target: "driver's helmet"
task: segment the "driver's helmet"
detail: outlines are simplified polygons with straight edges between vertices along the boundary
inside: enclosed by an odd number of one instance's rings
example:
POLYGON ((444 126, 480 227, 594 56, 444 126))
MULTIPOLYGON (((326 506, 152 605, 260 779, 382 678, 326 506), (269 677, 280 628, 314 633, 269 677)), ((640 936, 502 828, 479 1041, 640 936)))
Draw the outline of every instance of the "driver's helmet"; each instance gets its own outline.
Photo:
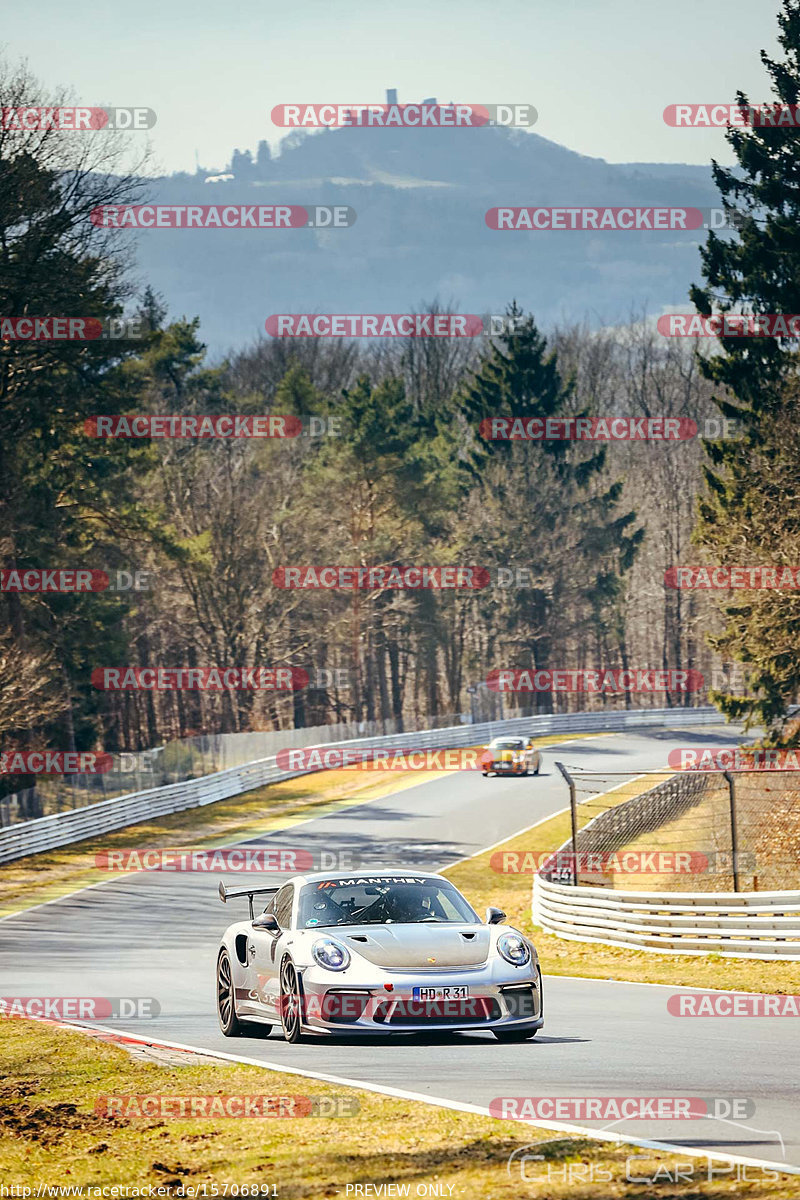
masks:
POLYGON ((316 924, 322 924, 337 923, 342 917, 345 910, 332 899, 329 894, 323 891, 315 893, 309 917, 316 924))
POLYGON ((394 919, 410 923, 423 920, 427 917, 432 915, 432 901, 433 893, 429 890, 422 890, 416 887, 409 887, 396 894, 393 898, 394 919))

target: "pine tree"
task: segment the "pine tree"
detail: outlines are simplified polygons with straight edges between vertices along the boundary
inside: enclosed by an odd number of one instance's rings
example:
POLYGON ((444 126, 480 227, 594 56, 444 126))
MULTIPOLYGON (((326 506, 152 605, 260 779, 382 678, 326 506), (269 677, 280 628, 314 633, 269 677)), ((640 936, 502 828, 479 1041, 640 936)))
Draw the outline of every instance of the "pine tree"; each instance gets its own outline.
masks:
MULTIPOLYGON (((796 409, 797 350, 792 339, 767 337, 721 338, 719 354, 700 360, 704 374, 727 390, 715 399, 724 416, 737 422, 738 437, 705 443, 708 460, 704 472, 708 495, 701 501, 695 537, 711 561, 727 565, 782 564, 800 561, 800 543, 792 514, 800 487, 800 460, 794 434, 787 439, 787 414, 796 409)), ((800 312, 800 129, 777 122, 800 98, 800 0, 783 0, 778 39, 786 57, 780 63, 761 51, 774 96, 767 107, 776 115, 774 128, 756 115, 749 126, 730 128, 725 136, 739 164, 730 170, 713 162, 713 173, 727 212, 737 215, 734 235, 721 237, 711 232, 701 253, 705 285, 692 288, 691 297, 700 313, 739 311, 794 314, 800 312)), ((711 696, 727 716, 753 718, 771 728, 773 740, 780 740, 782 718, 800 688, 800 662, 795 634, 799 612, 794 596, 784 592, 771 595, 737 592, 722 602, 725 633, 709 640, 716 649, 749 666, 752 699, 714 692, 711 696)), ((750 100, 739 90, 737 104, 748 109, 750 100)))
MULTIPOLYGON (((514 656, 514 662, 497 662, 497 666, 565 667, 573 664, 564 660, 586 641, 591 628, 593 639, 592 650, 624 658, 625 653, 619 618, 622 576, 631 565, 643 536, 633 512, 619 512, 623 481, 609 482, 605 471, 606 451, 602 444, 588 448, 569 441, 481 441, 475 444, 469 471, 481 477, 481 539, 498 565, 532 569, 534 585, 495 592, 488 600, 505 631, 505 652, 514 656)), ((557 361, 531 316, 526 319, 514 303, 508 311, 509 327, 494 343, 465 391, 463 411, 475 428, 490 417, 553 418, 577 416, 572 380, 562 380, 557 361)), ((548 710, 550 697, 541 697, 548 710)))

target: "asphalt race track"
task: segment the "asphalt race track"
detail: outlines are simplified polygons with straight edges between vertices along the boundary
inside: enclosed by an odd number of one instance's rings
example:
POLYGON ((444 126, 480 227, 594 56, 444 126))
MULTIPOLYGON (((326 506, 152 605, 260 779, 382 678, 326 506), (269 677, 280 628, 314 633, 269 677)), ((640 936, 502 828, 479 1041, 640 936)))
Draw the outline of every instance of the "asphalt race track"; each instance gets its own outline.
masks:
MULTIPOLYGON (((653 1096, 750 1097, 756 1102, 756 1114, 743 1125, 720 1120, 620 1122, 613 1129, 628 1136, 800 1167, 800 1106, 797 1101, 798 1025, 789 1018, 675 1018, 667 1012, 667 998, 678 988, 545 976, 546 1028, 533 1042, 502 1046, 488 1033, 343 1041, 319 1040, 291 1047, 276 1030, 267 1038, 225 1039, 218 1030, 214 1006, 214 970, 219 938, 226 925, 246 910, 244 900, 223 907, 216 896, 220 875, 139 872, 0 921, 4 996, 149 996, 157 999, 162 1011, 156 1019, 117 1021, 116 1028, 179 1043, 483 1107, 499 1096, 653 1096)), ((734 743, 738 738, 707 727, 688 732, 644 731, 562 744, 544 753, 543 775, 527 779, 484 779, 479 773, 465 772, 420 785, 247 843, 352 851, 354 864, 377 863, 435 869, 497 842, 568 804, 567 788, 554 766, 555 758, 585 770, 636 773, 665 765, 668 750, 681 745, 734 743)), ((227 875, 226 882, 242 884, 246 877, 227 875)))

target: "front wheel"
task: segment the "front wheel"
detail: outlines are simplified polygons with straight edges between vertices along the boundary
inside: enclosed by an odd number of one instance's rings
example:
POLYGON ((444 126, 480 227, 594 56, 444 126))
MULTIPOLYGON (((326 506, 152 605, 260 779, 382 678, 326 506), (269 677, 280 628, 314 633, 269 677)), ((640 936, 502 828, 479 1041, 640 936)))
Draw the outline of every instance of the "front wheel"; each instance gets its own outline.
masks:
POLYGON ((287 959, 282 965, 280 975, 280 1009, 281 1021, 285 1040, 289 1043, 295 1044, 301 1041, 302 1015, 299 977, 291 960, 287 959))
POLYGON ((492 1030, 494 1036, 498 1041, 512 1043, 517 1042, 521 1042, 533 1039, 538 1032, 538 1028, 525 1028, 523 1029, 498 1029, 492 1030))

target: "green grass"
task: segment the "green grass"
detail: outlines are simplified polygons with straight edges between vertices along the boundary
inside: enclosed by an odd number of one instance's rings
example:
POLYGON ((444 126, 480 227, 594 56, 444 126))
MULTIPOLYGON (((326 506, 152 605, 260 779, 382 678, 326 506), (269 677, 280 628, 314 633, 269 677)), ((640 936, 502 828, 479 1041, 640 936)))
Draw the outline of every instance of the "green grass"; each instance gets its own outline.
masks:
MULTIPOLYGON (((0 1046, 0 1133, 0 1177, 5 1187, 136 1185, 160 1185, 171 1198, 212 1184, 275 1188, 280 1200, 348 1196, 347 1185, 407 1184, 413 1197, 419 1185, 440 1185, 438 1194, 468 1200, 474 1198, 547 1200, 567 1194, 577 1200, 646 1200, 647 1196, 752 1200, 785 1200, 798 1194, 798 1179, 786 1176, 731 1187, 725 1183, 702 1183, 644 1191, 641 1184, 625 1181, 625 1159, 638 1154, 635 1173, 652 1175, 688 1155, 650 1151, 549 1132, 526 1125, 339 1086, 263 1068, 223 1062, 165 1067, 132 1059, 124 1050, 83 1034, 17 1018, 5 1018, 0 1046), (336 1097, 355 1116, 271 1118, 109 1118, 96 1112, 97 1101, 106 1096, 268 1096, 274 1111, 289 1111, 278 1097, 336 1097), (509 1156, 540 1139, 547 1143, 528 1152, 543 1154, 544 1161, 527 1164, 524 1184, 517 1165, 508 1170, 509 1156), (568 1170, 576 1181, 565 1187, 563 1180, 568 1170)), ((532 1042, 518 1049, 535 1059, 542 1051, 532 1042)))

